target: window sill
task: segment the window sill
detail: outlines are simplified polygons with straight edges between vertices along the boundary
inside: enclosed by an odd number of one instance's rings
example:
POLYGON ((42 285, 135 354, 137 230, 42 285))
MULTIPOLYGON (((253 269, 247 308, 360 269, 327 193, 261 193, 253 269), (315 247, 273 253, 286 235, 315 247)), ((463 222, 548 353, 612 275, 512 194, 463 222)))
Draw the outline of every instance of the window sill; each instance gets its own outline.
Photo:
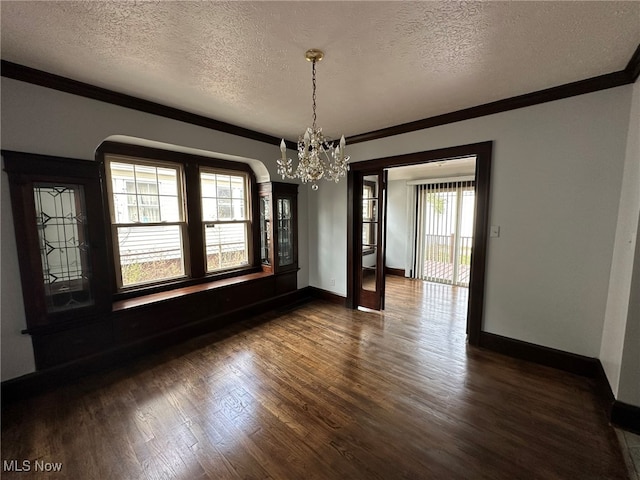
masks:
POLYGON ((272 273, 259 271, 259 272, 231 277, 185 287, 181 287, 161 292, 149 294, 127 299, 119 300, 112 303, 112 312, 123 311, 169 300, 196 293, 213 290, 232 285, 248 282, 273 275, 272 273))

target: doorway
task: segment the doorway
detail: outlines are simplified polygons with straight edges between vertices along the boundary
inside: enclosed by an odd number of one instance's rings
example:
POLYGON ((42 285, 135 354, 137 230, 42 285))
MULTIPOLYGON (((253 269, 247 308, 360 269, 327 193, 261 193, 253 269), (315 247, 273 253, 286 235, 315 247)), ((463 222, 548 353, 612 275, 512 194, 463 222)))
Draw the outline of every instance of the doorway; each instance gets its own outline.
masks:
MULTIPOLYGON (((347 305, 353 309, 361 305, 360 294, 362 284, 363 218, 363 185, 362 180, 365 173, 378 171, 381 175, 385 170, 394 167, 416 165, 425 163, 446 162, 467 157, 475 157, 476 167, 473 179, 475 188, 472 251, 469 260, 469 298, 467 310, 467 330, 469 344, 478 345, 482 324, 487 237, 488 233, 488 214, 491 158, 492 154, 492 142, 479 143, 360 162, 351 163, 348 182, 348 244, 347 305)), ((379 297, 379 309, 384 308, 384 275, 380 275, 382 279, 376 293, 379 297)), ((385 180, 379 187, 379 198, 384 201, 386 197, 387 185, 385 180)), ((384 262, 385 255, 383 242, 381 257, 384 262)), ((386 202, 381 212, 386 218, 386 202)), ((458 261, 458 268, 462 265, 465 261, 458 261)), ((465 248, 458 247, 458 253, 465 248)))
MULTIPOLYGON (((409 244, 412 250, 411 277, 427 281, 465 287, 469 286, 473 239, 475 200, 475 184, 473 180, 451 178, 450 181, 444 182, 440 178, 421 180, 418 185, 406 187, 415 189, 415 236, 409 244)), ((425 169, 424 174, 434 171, 425 169)), ((476 169, 474 164, 471 168, 476 169)))

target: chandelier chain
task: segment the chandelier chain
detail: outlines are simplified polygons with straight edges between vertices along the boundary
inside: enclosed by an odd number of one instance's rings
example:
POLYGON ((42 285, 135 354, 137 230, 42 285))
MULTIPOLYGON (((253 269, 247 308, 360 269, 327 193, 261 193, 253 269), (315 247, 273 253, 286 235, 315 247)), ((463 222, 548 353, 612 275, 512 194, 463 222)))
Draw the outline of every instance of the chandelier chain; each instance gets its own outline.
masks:
POLYGON ((316 121, 317 117, 316 112, 316 63, 315 59, 312 63, 312 90, 313 112, 313 126, 312 124, 314 131, 316 128, 316 121))

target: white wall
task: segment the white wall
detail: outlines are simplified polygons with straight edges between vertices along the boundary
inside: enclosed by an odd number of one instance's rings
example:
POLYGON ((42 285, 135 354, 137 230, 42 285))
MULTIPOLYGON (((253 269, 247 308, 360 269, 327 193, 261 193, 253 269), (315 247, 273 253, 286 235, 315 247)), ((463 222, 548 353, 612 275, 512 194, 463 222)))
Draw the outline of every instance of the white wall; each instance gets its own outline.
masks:
MULTIPOLYGON (((640 83, 636 83, 633 88, 630 120, 626 145, 626 153, 622 186, 619 197, 619 205, 616 231, 602 339, 599 357, 606 373, 614 395, 618 395, 623 353, 629 308, 629 300, 633 270, 640 205, 640 83)), ((640 375, 635 380, 640 388, 640 375)), ((636 346, 640 346, 640 335, 637 339, 636 346)))
MULTIPOLYGON (((1 148, 4 149, 90 160, 94 160, 94 152, 103 140, 112 135, 125 135, 228 155, 242 157, 249 163, 263 162, 273 180, 282 180, 276 174, 275 159, 280 156, 279 144, 272 145, 117 106, 2 77, 1 87, 1 148)), ((1 379, 6 380, 35 371, 30 337, 19 334, 26 326, 19 279, 19 272, 6 173, 2 172, 1 193, 2 240, 1 251, 2 277, 1 308, 1 379)), ((308 228, 306 215, 300 215, 299 222, 300 242, 298 288, 308 285, 309 278, 307 240, 308 228)), ((307 213, 307 186, 300 186, 299 212, 307 213)))
POLYGON ((408 227, 407 222, 407 188, 406 180, 388 181, 387 196, 387 204, 386 267, 407 270, 406 259, 407 237, 406 232, 408 227))
MULTIPOLYGON (((494 140, 489 223, 501 226, 501 237, 490 239, 488 247, 484 326, 485 331, 590 357, 597 357, 600 350, 626 147, 632 86, 625 86, 489 116, 348 146, 352 162, 490 140, 494 140)), ((346 296, 346 258, 340 253, 346 244, 346 181, 329 190, 321 189, 310 207, 310 220, 321 236, 310 235, 310 251, 326 252, 322 262, 311 263, 310 284, 346 296), (326 281, 331 275, 337 278, 335 288, 326 281)))
POLYGON ((321 183, 318 190, 309 192, 309 284, 313 286, 320 286, 325 290, 344 296, 347 288, 346 272, 347 252, 347 229, 346 214, 347 196, 346 183, 343 179, 340 183, 325 182, 321 183))
MULTIPOLYGON (((626 325, 624 346, 620 373, 619 390, 616 396, 617 399, 628 404, 640 407, 640 242, 636 242, 633 277, 630 290, 630 298, 626 325)), ((639 227, 636 235, 640 235, 640 215, 638 219, 639 227)))

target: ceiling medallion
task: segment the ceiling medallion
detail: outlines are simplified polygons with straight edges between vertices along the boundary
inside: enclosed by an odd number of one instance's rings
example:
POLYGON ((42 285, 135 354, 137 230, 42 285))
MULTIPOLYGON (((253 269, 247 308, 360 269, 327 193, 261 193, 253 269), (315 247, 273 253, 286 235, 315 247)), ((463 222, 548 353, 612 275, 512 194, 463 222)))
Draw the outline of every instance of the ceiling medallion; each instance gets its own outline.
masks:
POLYGON ((312 183, 312 190, 318 190, 317 182, 321 179, 338 182, 340 178, 345 176, 349 168, 348 164, 350 157, 345 155, 345 139, 344 134, 337 145, 330 139, 324 136, 321 128, 316 127, 316 63, 321 61, 324 57, 324 53, 316 49, 310 49, 305 54, 305 58, 312 63, 312 82, 313 120, 312 127, 307 127, 305 133, 298 138, 298 164, 294 171, 292 160, 286 157, 286 145, 283 138, 280 144, 281 156, 277 161, 277 172, 284 178, 299 179, 304 183, 312 183))

